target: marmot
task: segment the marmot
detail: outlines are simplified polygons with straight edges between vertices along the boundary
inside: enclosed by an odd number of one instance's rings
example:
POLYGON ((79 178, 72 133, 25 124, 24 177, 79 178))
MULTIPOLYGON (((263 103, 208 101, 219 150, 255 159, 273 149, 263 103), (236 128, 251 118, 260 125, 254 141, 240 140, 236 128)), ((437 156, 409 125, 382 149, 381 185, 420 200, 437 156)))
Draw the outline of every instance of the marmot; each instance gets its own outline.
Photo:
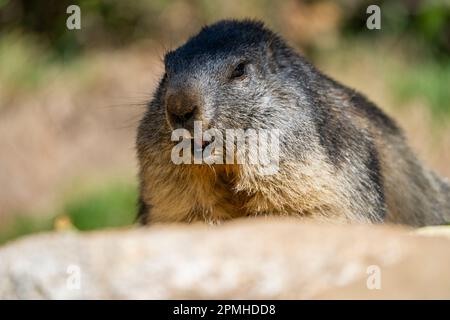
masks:
POLYGON ((137 152, 140 169, 140 193, 138 219, 141 223, 202 221, 216 223, 237 217, 267 215, 295 216, 341 223, 376 223, 389 222, 417 226, 442 224, 450 221, 450 188, 448 183, 421 165, 407 144, 403 134, 394 121, 361 94, 337 82, 319 71, 291 48, 283 39, 259 22, 250 20, 225 20, 205 27, 178 49, 169 52, 164 56, 165 72, 139 126, 137 136, 137 152), (170 139, 173 129, 186 126, 192 129, 192 121, 200 121, 205 128, 279 129, 279 170, 273 175, 262 175, 254 164, 174 164, 170 156, 175 143, 170 139))

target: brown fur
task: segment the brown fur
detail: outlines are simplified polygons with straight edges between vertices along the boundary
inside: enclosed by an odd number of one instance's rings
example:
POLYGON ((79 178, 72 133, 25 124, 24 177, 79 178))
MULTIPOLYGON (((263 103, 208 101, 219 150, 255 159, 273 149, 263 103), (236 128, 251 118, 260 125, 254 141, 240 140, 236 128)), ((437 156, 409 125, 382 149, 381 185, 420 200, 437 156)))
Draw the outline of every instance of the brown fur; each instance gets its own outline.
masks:
POLYGON ((213 224, 238 217, 266 215, 293 216, 337 223, 374 223, 387 222, 407 224, 415 226, 447 223, 450 219, 450 187, 447 183, 422 166, 408 146, 401 131, 391 119, 363 96, 322 74, 285 44, 283 40, 258 23, 248 22, 225 21, 206 28, 180 48, 166 56, 166 72, 139 127, 137 139, 138 156, 140 167, 140 205, 139 218, 142 223, 203 221, 213 224), (192 119, 203 122, 205 128, 214 124, 220 128, 277 128, 283 130, 279 170, 275 175, 260 175, 257 165, 246 164, 222 165, 175 165, 170 158, 174 143, 170 141, 171 133, 179 122, 190 125, 192 119), (242 61, 243 56, 250 61, 246 75, 236 80, 228 78, 237 64, 229 61, 242 61))

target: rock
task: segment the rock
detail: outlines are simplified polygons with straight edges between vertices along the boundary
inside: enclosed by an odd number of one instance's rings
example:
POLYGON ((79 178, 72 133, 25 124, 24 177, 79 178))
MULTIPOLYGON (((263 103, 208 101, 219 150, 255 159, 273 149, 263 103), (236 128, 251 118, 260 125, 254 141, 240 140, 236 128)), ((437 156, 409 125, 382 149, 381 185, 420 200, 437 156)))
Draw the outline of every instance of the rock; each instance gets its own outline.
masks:
POLYGON ((446 225, 442 225, 444 226, 429 226, 417 229, 415 232, 416 234, 425 236, 429 236, 433 237, 438 236, 450 238, 450 226, 446 225))
POLYGON ((73 231, 36 235, 10 243, 0 249, 0 299, 204 299, 236 298, 240 299, 357 298, 407 298, 450 298, 450 239, 417 236, 409 230, 387 226, 343 226, 317 225, 290 219, 260 219, 239 220, 216 227, 198 225, 158 225, 147 228, 81 233, 73 231))

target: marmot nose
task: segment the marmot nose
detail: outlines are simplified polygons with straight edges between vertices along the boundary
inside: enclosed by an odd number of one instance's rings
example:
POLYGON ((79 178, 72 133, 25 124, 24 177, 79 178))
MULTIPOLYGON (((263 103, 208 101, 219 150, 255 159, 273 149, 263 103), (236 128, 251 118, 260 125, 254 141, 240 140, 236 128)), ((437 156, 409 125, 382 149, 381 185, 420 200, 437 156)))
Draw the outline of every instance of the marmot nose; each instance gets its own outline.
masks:
POLYGON ((190 130, 194 128, 194 121, 197 120, 199 113, 199 105, 197 100, 193 96, 182 93, 176 94, 170 94, 167 96, 166 105, 167 115, 169 123, 174 129, 179 128, 184 128, 190 130))

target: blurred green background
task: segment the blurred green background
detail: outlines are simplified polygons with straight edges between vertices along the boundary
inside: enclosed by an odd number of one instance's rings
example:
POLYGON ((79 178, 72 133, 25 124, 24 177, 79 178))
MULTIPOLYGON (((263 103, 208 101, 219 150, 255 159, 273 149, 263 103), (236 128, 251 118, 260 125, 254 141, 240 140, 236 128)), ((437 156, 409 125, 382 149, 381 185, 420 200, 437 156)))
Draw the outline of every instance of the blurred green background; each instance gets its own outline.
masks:
POLYGON ((450 176, 450 15, 450 1, 416 0, 384 1, 305 1, 295 0, 277 1, 143 0, 134 1, 100 0, 63 1, 55 0, 0 0, 0 243, 36 231, 73 228, 83 230, 131 225, 134 221, 137 184, 133 144, 136 124, 162 70, 161 59, 167 49, 176 47, 203 25, 225 18, 258 18, 284 36, 295 47, 328 74, 361 91, 397 119, 420 156, 441 174, 450 176), (366 7, 375 3, 381 7, 381 30, 367 30, 366 25, 366 7), (67 6, 77 3, 81 10, 81 30, 67 30, 67 6))

